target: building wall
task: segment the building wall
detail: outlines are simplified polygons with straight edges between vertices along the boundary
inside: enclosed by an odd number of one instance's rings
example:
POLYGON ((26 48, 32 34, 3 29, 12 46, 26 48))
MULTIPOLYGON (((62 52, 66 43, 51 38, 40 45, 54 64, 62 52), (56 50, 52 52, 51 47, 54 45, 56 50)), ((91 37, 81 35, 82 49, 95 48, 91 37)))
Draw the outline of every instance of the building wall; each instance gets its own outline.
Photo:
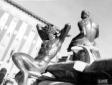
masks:
POLYGON ((0 1, 0 62, 3 62, 3 65, 1 65, 1 69, 4 66, 5 67, 10 71, 17 72, 16 69, 17 69, 15 65, 13 63, 11 59, 10 53, 11 55, 12 50, 16 52, 23 52, 28 54, 32 56, 33 57, 35 57, 37 55, 40 48, 40 46, 42 42, 40 38, 36 29, 36 24, 38 24, 42 26, 43 24, 37 20, 25 13, 13 6, 6 2, 2 1, 0 1), (7 62, 8 61, 10 62, 7 62))

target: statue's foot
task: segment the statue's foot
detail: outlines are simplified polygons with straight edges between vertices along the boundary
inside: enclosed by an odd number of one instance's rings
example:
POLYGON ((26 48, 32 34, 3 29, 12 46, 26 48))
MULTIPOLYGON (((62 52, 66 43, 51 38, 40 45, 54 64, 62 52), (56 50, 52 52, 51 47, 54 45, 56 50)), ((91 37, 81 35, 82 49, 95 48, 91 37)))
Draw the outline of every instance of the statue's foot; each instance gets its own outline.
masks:
POLYGON ((53 78, 55 78, 55 76, 49 72, 45 73, 44 73, 41 75, 47 76, 53 78))
POLYGON ((43 75, 39 72, 31 71, 29 71, 29 74, 34 77, 38 77, 37 78, 43 75))

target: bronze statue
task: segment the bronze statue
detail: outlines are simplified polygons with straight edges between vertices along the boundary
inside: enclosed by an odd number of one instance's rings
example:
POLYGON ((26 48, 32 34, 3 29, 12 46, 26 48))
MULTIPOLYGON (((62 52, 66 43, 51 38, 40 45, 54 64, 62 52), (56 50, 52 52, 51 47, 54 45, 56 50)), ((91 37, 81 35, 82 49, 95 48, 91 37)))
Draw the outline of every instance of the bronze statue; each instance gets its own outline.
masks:
MULTIPOLYGON (((83 10, 81 13, 81 18, 82 20, 78 22, 78 25, 80 32, 75 38, 73 38, 67 50, 69 51, 67 52, 71 51, 71 48, 75 46, 82 45, 87 45, 85 46, 89 45, 87 46, 93 45, 95 47, 96 46, 95 43, 95 39, 98 38, 99 34, 99 25, 93 22, 93 21, 90 16, 90 12, 86 10, 83 10)), ((99 50, 91 50, 93 54, 94 54, 96 58, 99 58, 100 56, 99 52, 97 51, 99 50)), ((89 59, 85 59, 88 61, 86 62, 90 62, 90 61, 89 57, 85 57, 89 59)), ((86 54, 85 54, 86 56, 88 55, 86 54)), ((82 53, 84 53, 83 51, 82 53)))
MULTIPOLYGON (((73 39, 71 44, 69 45, 71 46, 75 40, 76 41, 77 41, 83 38, 87 38, 94 46, 95 42, 94 40, 97 38, 98 38, 99 34, 99 25, 93 22, 93 21, 90 16, 90 12, 86 10, 83 10, 81 13, 81 18, 82 20, 78 22, 78 26, 80 31, 79 35, 78 35, 74 38, 73 39)), ((81 43, 81 42, 80 40, 77 44, 81 43)), ((68 49, 69 50, 70 50, 70 46, 68 49)), ((83 44, 83 41, 82 42, 83 44)))
MULTIPOLYGON (((58 29, 58 31, 53 29, 53 26, 48 26, 41 29, 44 29, 46 33, 46 35, 48 35, 46 39, 44 38, 39 52, 37 57, 34 60, 30 55, 23 53, 18 53, 18 52, 13 54, 12 57, 12 59, 15 64, 20 70, 23 75, 23 78, 20 80, 24 80, 21 82, 19 82, 19 85, 27 85, 27 80, 29 76, 38 76, 42 75, 40 74, 44 72, 48 65, 48 64, 52 58, 54 58, 58 52, 59 52, 64 41, 66 36, 68 33, 70 29, 70 25, 68 24, 67 23, 63 29, 59 31, 58 29)), ((40 31, 39 29, 37 25, 37 30, 40 31)), ((39 32, 39 33, 40 34, 42 32, 39 32)), ((41 36, 40 36, 41 38, 43 37, 41 36)))

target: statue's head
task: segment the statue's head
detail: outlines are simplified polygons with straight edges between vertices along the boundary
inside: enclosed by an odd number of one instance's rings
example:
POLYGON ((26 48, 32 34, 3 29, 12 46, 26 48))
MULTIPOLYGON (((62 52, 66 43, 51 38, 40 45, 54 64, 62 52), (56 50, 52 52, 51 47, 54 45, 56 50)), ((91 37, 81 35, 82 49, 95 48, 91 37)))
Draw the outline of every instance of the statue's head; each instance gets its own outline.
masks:
POLYGON ((90 16, 90 12, 87 10, 82 10, 81 14, 81 18, 84 19, 88 18, 90 16))

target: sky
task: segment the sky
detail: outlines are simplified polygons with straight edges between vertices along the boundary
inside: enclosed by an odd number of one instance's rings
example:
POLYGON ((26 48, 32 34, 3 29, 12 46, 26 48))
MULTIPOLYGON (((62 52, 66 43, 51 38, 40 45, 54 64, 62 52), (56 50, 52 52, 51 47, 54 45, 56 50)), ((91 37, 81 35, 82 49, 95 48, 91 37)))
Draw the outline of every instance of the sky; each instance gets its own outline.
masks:
POLYGON ((67 38, 66 39, 62 47, 61 54, 61 55, 65 55, 67 54, 66 49, 69 44, 71 39, 76 36, 79 32, 79 30, 77 26, 77 23, 80 19, 80 14, 83 9, 88 9, 90 11, 92 19, 95 20, 93 21, 99 24, 99 26, 100 34, 98 39, 96 39, 97 46, 100 50, 100 51, 102 58, 112 58, 112 36, 112 9, 111 11, 112 5, 112 0, 14 0, 15 2, 19 4, 23 7, 31 11, 35 14, 45 19, 55 25, 59 27, 59 29, 62 29, 66 23, 70 23, 71 25, 71 29, 69 33, 71 36, 67 38))

